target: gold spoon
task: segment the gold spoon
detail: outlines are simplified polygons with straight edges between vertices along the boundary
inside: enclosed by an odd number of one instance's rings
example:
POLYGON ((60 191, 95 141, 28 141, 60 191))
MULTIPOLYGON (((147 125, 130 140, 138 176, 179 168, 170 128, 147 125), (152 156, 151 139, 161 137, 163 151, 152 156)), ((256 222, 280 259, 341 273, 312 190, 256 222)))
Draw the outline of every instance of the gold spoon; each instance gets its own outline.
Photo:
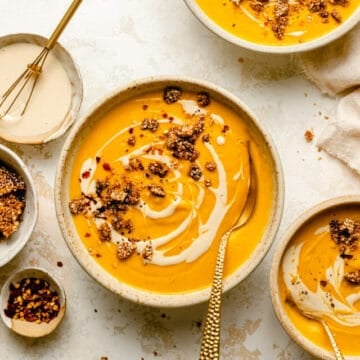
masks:
POLYGON ((302 315, 312 320, 318 321, 323 327, 330 341, 332 347, 334 351, 336 360, 344 360, 344 357, 338 345, 337 344, 335 337, 325 320, 318 316, 312 313, 306 312, 299 308, 298 308, 302 315))
POLYGON ((208 308, 204 327, 199 360, 219 359, 220 355, 221 302, 222 298, 223 276, 223 270, 227 243, 232 232, 240 228, 246 224, 252 215, 256 201, 256 176, 253 164, 251 158, 249 145, 248 143, 249 155, 250 173, 246 203, 236 222, 221 238, 218 250, 215 269, 208 308))

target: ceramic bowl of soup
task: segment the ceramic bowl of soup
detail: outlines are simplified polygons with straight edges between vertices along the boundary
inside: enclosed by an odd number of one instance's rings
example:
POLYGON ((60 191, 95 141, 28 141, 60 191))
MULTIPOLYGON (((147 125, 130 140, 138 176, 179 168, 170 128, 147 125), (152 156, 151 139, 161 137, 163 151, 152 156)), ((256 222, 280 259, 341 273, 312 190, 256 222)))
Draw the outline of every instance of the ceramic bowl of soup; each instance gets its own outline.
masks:
POLYGON ((322 46, 340 37, 356 25, 360 19, 360 8, 357 0, 307 0, 303 1, 293 0, 287 1, 275 0, 185 0, 185 2, 196 17, 213 32, 226 40, 242 47, 261 52, 276 53, 291 53, 305 51, 322 46))
POLYGON ((283 183, 280 162, 270 137, 246 106, 230 93, 212 84, 188 78, 164 78, 160 77, 138 81, 106 98, 76 125, 65 142, 57 168, 55 191, 57 217, 64 237, 74 256, 89 274, 108 289, 130 300, 148 305, 173 307, 193 304, 208 300, 220 236, 235 222, 245 204, 248 191, 250 170, 249 154, 257 176, 257 203, 250 221, 230 238, 226 259, 224 289, 228 290, 245 278, 263 258, 272 242, 280 220, 283 202, 283 183))
POLYGON ((334 355, 328 338, 320 322, 303 316, 302 313, 324 320, 329 326, 336 340, 346 359, 359 359, 360 353, 360 346, 358 341, 360 334, 360 251, 359 245, 360 237, 360 196, 347 196, 332 199, 320 204, 309 210, 291 225, 274 255, 271 270, 271 292, 274 309, 283 327, 298 344, 317 358, 326 359, 334 359, 334 355))

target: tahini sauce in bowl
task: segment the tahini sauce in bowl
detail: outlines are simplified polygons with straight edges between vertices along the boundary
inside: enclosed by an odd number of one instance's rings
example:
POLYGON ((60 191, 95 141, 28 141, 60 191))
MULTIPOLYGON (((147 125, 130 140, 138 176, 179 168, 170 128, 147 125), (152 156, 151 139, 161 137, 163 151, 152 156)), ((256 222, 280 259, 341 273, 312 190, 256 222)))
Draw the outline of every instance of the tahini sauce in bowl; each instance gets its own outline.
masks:
MULTIPOLYGON (((65 49, 58 44, 49 53, 37 82, 31 99, 23 116, 18 116, 19 110, 23 106, 25 98, 18 100, 19 108, 14 107, 4 118, 0 119, 0 137, 11 142, 35 144, 47 142, 60 136, 66 131, 76 118, 82 99, 82 83, 77 69, 72 59, 65 49)), ((41 51, 47 40, 37 35, 25 34, 16 34, 0 38, 0 95, 4 93, 16 79, 36 57, 41 51)))

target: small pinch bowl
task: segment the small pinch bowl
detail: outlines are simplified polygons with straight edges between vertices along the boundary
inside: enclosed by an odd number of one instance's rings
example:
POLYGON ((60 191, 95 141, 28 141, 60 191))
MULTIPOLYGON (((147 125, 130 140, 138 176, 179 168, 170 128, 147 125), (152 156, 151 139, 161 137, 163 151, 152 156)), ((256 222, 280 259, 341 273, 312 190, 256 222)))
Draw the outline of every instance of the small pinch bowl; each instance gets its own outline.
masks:
POLYGON ((54 331, 61 322, 65 314, 66 308, 66 298, 64 289, 58 280, 46 270, 41 268, 25 268, 15 273, 6 280, 0 292, 0 315, 5 325, 14 332, 20 335, 31 338, 39 338, 48 335, 54 331), (60 310, 57 316, 48 323, 42 323, 38 324, 34 322, 29 322, 22 320, 12 319, 6 316, 4 311, 6 307, 10 292, 9 289, 10 284, 14 282, 20 281, 25 278, 29 278, 32 277, 46 280, 50 285, 50 289, 58 293, 60 302, 60 310))
POLYGON ((360 20, 360 7, 345 21, 338 26, 338 27, 322 36, 302 43, 291 45, 282 45, 278 46, 274 45, 267 45, 249 41, 232 34, 224 29, 209 17, 200 7, 195 0, 184 0, 189 9, 200 22, 211 31, 225 40, 238 46, 251 50, 264 53, 277 54, 285 54, 298 53, 312 50, 323 46, 338 39, 352 29, 360 20))
POLYGON ((0 162, 14 170, 20 175, 26 184, 26 194, 25 199, 26 203, 22 219, 16 232, 11 235, 8 239, 0 239, 0 267, 3 266, 13 259, 23 248, 29 239, 35 227, 38 216, 38 200, 34 184, 30 173, 26 166, 19 156, 4 145, 0 144, 0 162))
MULTIPOLYGON (((17 136, 8 131, 6 127, 0 128, 0 137, 10 142, 25 144, 42 144, 56 139, 63 135, 67 131, 77 118, 81 105, 83 97, 83 84, 79 70, 71 55, 60 43, 56 43, 51 52, 62 65, 66 73, 70 83, 71 89, 71 102, 64 119, 57 119, 56 124, 54 121, 54 126, 46 131, 41 132, 28 136, 17 136)), ((0 37, 0 50, 4 47, 14 44, 23 43, 34 44, 43 47, 46 45, 48 39, 40 35, 28 33, 18 33, 0 37)), ((23 64, 25 69, 27 64, 23 64)), ((46 76, 43 74, 39 76, 46 76)))
MULTIPOLYGON (((154 91, 161 91, 168 86, 177 86, 186 91, 194 92, 205 91, 209 93, 210 97, 227 106, 240 116, 267 155, 271 167, 273 184, 273 200, 270 209, 270 216, 262 237, 252 254, 240 267, 224 280, 224 291, 228 290, 238 284, 250 274, 260 262, 266 254, 271 245, 278 228, 281 217, 283 205, 283 195, 284 189, 282 171, 278 154, 270 137, 249 109, 235 96, 223 89, 210 83, 185 77, 167 77, 153 77, 136 81, 127 86, 116 91, 97 105, 81 120, 72 128, 60 155, 55 180, 55 201, 57 217, 64 239, 76 259, 88 274, 109 290, 127 299, 141 304, 158 307, 178 307, 196 304, 208 300, 210 293, 210 287, 201 290, 179 293, 153 292, 131 286, 118 280, 97 263, 84 244, 77 232, 68 205, 70 199, 69 188, 72 164, 79 148, 89 132, 104 115, 118 105, 134 97, 154 91)), ((208 269, 211 273, 215 269, 208 269)))
MULTIPOLYGON (((360 196, 356 195, 352 196, 342 196, 327 200, 316 205, 303 213, 297 220, 292 223, 284 235, 274 254, 271 265, 270 276, 270 285, 272 302, 274 310, 283 328, 294 341, 302 348, 317 358, 328 360, 332 360, 336 357, 333 352, 329 351, 315 343, 301 333, 293 323, 284 307, 279 285, 279 271, 283 261, 283 257, 291 241, 298 231, 306 227, 308 223, 320 215, 333 211, 355 207, 360 210, 360 196)), ((355 355, 346 355, 346 359, 353 360, 359 359, 360 349, 359 347, 359 354, 355 355)), ((323 336, 326 342, 329 342, 324 332, 323 336)))

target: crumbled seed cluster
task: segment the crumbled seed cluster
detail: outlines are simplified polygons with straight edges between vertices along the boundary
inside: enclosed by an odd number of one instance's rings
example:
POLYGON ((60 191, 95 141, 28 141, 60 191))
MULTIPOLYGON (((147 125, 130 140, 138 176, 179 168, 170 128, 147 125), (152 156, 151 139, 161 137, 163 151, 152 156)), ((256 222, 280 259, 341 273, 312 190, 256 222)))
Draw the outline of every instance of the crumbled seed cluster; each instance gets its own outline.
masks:
POLYGON ((26 185, 21 176, 11 169, 0 163, 0 239, 3 237, 8 238, 17 230, 20 223, 25 206, 25 199, 26 185))
MULTIPOLYGON (((337 9, 328 10, 328 5, 345 7, 350 4, 350 0, 301 0, 295 3, 292 3, 287 0, 276 0, 274 6, 273 17, 267 20, 276 38, 280 40, 284 38, 287 26, 289 23, 289 19, 292 14, 296 14, 299 10, 300 7, 307 8, 309 12, 309 16, 317 15, 321 18, 321 22, 325 24, 329 22, 331 18, 337 23, 342 23, 342 17, 337 9)), ((258 15, 261 13, 266 11, 266 7, 272 5, 274 1, 266 0, 248 0, 250 8, 255 11, 258 15)), ((241 0, 231 0, 235 7, 239 7, 241 3, 241 0)))
POLYGON ((50 284, 45 280, 31 277, 29 278, 25 278, 18 282, 10 284, 10 293, 5 312, 6 316, 10 317, 10 318, 39 323, 48 323, 57 316, 60 310, 60 301, 58 293, 50 289, 50 284))

